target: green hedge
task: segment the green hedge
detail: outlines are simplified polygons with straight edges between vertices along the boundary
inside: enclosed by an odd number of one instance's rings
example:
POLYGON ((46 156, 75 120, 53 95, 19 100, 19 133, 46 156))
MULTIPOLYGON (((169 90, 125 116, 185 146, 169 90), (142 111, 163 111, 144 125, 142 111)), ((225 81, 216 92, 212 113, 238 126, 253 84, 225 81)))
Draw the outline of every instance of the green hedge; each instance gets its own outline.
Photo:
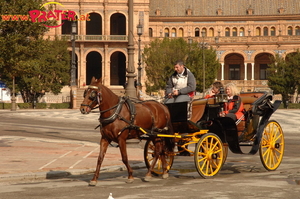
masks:
POLYGON ((70 103, 52 103, 54 104, 50 104, 49 109, 66 109, 70 108, 70 103))
MULTIPOLYGON (((35 108, 38 109, 48 109, 46 108, 53 109, 66 109, 71 108, 70 105, 70 103, 58 103, 52 104, 40 103, 36 103, 35 108)), ((17 105, 19 108, 20 109, 33 109, 33 104, 31 103, 17 103, 17 105)), ((11 103, 0 103, 0 109, 11 109, 11 103)))
POLYGON ((0 103, 0 109, 11 109, 11 103, 0 103))
POLYGON ((32 103, 17 103, 17 106, 21 109, 32 109, 33 108, 32 103))
POLYGON ((39 109, 46 109, 47 108, 47 104, 45 103, 36 103, 36 107, 34 108, 39 109))
MULTIPOLYGON (((300 103, 289 103, 288 105, 288 109, 300 109, 300 103)), ((279 108, 280 109, 285 109, 283 105, 283 103, 282 103, 279 108)))

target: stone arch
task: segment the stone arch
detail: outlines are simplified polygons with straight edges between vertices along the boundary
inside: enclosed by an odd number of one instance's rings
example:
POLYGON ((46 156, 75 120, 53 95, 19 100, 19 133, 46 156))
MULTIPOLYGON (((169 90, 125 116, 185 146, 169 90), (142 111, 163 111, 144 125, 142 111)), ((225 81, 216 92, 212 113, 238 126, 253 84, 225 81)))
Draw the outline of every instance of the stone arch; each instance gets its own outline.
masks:
POLYGON ((110 35, 126 35, 127 25, 126 20, 126 16, 123 14, 119 13, 115 13, 110 16, 110 35))
POLYGON ((261 51, 256 51, 252 53, 251 58, 251 60, 255 60, 255 59, 258 54, 265 53, 272 54, 270 55, 275 56, 275 52, 274 51, 266 50, 259 50, 261 51))
POLYGON ((102 25, 103 21, 102 16, 101 14, 95 12, 91 12, 90 14, 89 12, 89 21, 86 21, 86 35, 102 35, 102 25))
POLYGON ((86 56, 86 83, 88 86, 91 82, 92 77, 94 77, 97 79, 101 78, 102 76, 102 56, 99 52, 95 51, 90 51, 86 56))
POLYGON ((247 60, 247 56, 245 52, 241 51, 227 51, 223 53, 220 58, 220 62, 224 62, 226 56, 230 54, 235 53, 242 55, 244 60, 247 60))
POLYGON ((254 58, 254 67, 255 71, 256 71, 254 75, 254 79, 261 80, 266 80, 267 78, 267 72, 268 64, 271 64, 271 58, 269 57, 273 56, 274 58, 274 54, 269 52, 259 52, 261 53, 257 53, 254 58))
POLYGON ((232 80, 242 80, 244 76, 245 70, 244 72, 244 67, 245 57, 241 54, 237 52, 232 52, 227 54, 226 54, 224 58, 224 68, 225 74, 224 72, 225 78, 225 79, 232 80))
POLYGON ((115 51, 111 54, 110 59, 110 85, 120 85, 124 86, 126 82, 126 54, 120 51, 115 51))

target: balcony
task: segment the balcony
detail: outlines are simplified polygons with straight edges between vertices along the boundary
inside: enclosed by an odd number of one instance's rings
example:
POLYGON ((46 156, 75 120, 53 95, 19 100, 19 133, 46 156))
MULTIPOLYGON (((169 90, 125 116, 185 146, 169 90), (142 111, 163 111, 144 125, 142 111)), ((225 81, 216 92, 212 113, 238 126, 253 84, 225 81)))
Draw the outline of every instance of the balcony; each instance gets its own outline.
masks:
MULTIPOLYGON (((106 42, 128 42, 128 36, 126 35, 75 35, 75 37, 76 41, 93 42, 105 41, 106 42)), ((71 40, 71 35, 59 35, 59 39, 60 38, 64 40, 71 40)))

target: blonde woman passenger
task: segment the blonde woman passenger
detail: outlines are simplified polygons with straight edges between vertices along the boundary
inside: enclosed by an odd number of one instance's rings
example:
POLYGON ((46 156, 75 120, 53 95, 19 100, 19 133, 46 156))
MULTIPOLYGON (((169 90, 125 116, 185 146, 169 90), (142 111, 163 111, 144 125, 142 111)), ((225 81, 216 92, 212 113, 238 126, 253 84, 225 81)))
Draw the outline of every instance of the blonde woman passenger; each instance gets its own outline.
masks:
POLYGON ((241 99, 239 90, 238 89, 235 84, 231 83, 228 83, 225 87, 225 91, 228 96, 228 102, 224 104, 224 111, 222 114, 222 116, 228 117, 233 119, 235 121, 239 119, 243 119, 244 113, 244 108, 243 103, 241 99))

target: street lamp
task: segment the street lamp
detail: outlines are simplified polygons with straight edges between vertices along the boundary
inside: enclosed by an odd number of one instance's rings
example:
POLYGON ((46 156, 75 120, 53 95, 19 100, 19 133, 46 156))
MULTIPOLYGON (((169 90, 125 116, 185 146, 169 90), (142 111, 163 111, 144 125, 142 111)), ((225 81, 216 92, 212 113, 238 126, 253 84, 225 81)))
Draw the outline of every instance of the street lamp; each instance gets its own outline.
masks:
POLYGON ((13 76, 13 83, 12 87, 13 85, 12 96, 11 103, 12 107, 11 105, 11 111, 16 111, 16 105, 15 90, 15 76, 13 76))
POLYGON ((138 42, 138 79, 137 86, 141 87, 142 86, 141 81, 141 69, 142 71, 141 62, 141 35, 143 34, 142 30, 143 32, 143 28, 142 23, 141 25, 139 21, 139 24, 137 26, 137 33, 139 37, 138 42))
POLYGON ((219 36, 216 36, 215 39, 216 48, 219 48, 219 43, 218 45, 219 41, 219 36))
POLYGON ((125 91, 127 96, 134 98, 136 97, 136 90, 134 86, 134 78, 137 76, 133 73, 135 73, 134 60, 134 52, 135 48, 134 47, 133 34, 129 34, 133 32, 133 20, 134 16, 133 7, 133 0, 128 0, 128 43, 128 63, 127 74, 126 76, 128 80, 128 83, 125 91))
POLYGON ((204 40, 205 42, 205 33, 206 33, 203 29, 202 32, 201 32, 203 40, 202 45, 202 50, 203 66, 203 99, 205 96, 205 54, 204 52, 205 44, 204 40))
POLYGON ((77 29, 75 21, 73 21, 71 25, 71 34, 72 50, 71 71, 71 84, 69 85, 74 86, 76 86, 75 75, 76 77, 76 71, 75 54, 75 35, 77 31, 77 29))

